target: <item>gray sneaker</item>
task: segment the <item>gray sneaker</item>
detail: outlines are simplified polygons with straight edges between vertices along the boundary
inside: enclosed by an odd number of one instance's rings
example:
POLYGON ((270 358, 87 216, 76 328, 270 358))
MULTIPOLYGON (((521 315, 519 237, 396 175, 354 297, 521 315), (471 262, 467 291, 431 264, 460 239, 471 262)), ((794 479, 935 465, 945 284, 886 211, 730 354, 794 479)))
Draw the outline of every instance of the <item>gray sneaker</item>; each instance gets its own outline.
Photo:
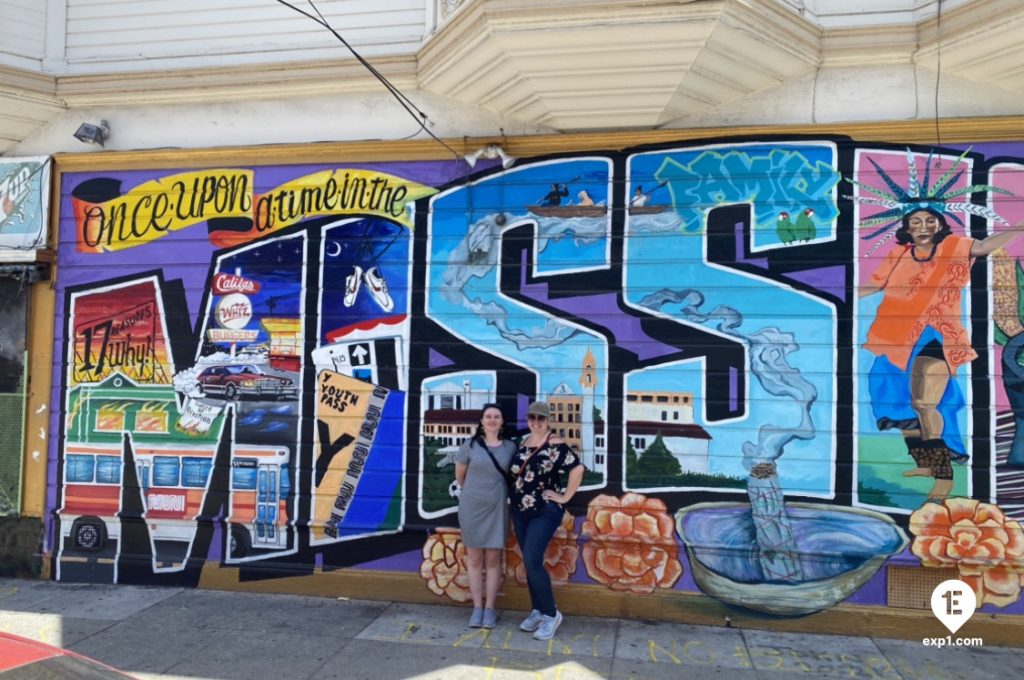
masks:
POLYGON ((520 630, 527 632, 533 632, 537 630, 543 620, 544 616, 539 610, 533 609, 530 614, 519 626, 520 630))
POLYGON ((557 609, 554 617, 546 616, 542 616, 542 621, 532 637, 537 640, 549 640, 553 638, 558 627, 561 623, 563 619, 562 615, 557 609))
POLYGON ((484 610, 481 608, 476 607, 473 610, 468 623, 469 627, 475 628, 479 628, 483 625, 484 610))
POLYGON ((486 608, 483 611, 482 621, 479 627, 490 629, 495 627, 496 623, 496 613, 494 609, 486 608))

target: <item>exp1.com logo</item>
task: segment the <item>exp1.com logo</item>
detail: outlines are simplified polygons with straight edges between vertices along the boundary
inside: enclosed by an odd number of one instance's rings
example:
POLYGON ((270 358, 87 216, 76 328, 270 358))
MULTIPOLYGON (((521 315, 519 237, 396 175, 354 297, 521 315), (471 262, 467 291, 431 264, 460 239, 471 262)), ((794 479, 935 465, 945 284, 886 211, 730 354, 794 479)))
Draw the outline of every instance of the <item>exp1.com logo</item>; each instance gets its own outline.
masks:
POLYGON ((983 646, 983 639, 979 637, 970 638, 952 637, 971 618, 976 608, 976 597, 972 588, 962 580, 952 579, 943 582, 934 589, 931 598, 931 608, 935 616, 951 633, 945 637, 925 638, 921 641, 926 646, 944 647, 949 646, 983 646))

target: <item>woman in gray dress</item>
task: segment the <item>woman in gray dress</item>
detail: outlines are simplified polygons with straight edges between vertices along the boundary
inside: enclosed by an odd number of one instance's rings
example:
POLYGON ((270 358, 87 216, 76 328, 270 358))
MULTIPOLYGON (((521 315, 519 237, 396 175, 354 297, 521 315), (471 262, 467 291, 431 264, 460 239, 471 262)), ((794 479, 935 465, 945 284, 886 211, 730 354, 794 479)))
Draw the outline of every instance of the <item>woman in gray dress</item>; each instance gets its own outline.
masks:
POLYGON ((508 492, 506 472, 517 447, 506 437, 503 414, 498 404, 486 404, 483 408, 475 435, 461 446, 455 457, 455 477, 461 488, 458 513, 463 543, 467 549, 469 585, 474 607, 469 623, 471 627, 493 628, 496 622, 494 603, 502 579, 501 552, 506 544, 509 523, 508 492))

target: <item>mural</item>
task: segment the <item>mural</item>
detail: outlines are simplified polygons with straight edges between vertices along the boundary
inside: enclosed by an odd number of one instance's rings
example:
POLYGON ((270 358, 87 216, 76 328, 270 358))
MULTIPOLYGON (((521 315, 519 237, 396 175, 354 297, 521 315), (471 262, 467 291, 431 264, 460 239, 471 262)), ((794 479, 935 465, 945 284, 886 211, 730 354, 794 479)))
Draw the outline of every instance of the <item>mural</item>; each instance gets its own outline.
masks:
MULTIPOLYGON (((1023 614, 1024 518, 1024 269, 1023 142, 932 149, 824 139, 731 140, 520 160, 508 168, 484 158, 474 170, 448 160, 66 173, 61 177, 58 333, 66 366, 57 389, 50 498, 55 575, 62 580, 199 585, 203 569, 237 568, 241 580, 359 569, 407 573, 429 592, 460 603, 469 599, 466 553, 457 524, 453 453, 476 429, 481 406, 497 401, 520 429, 532 399, 550 403, 553 428, 580 452, 585 479, 544 559, 557 587, 588 585, 633 594, 695 592, 769 616, 800 616, 848 602, 886 606, 886 565, 956 568, 990 610, 1023 614)), ((510 535, 503 577, 525 584, 522 556, 510 535)))
POLYGON ((11 249, 30 249, 44 247, 46 238, 46 228, 49 216, 50 159, 46 157, 22 157, 0 159, 0 247, 11 249))

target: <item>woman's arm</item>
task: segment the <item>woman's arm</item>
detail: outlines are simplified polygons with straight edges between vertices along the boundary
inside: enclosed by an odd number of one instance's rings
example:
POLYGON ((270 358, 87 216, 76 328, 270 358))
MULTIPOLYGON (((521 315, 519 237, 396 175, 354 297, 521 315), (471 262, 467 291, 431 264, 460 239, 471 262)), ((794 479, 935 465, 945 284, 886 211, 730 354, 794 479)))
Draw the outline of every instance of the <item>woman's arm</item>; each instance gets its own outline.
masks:
POLYGON ((562 493, 552 490, 546 490, 543 495, 546 500, 551 500, 563 505, 569 503, 581 484, 585 469, 581 463, 570 470, 565 491, 562 493))
POLYGON ((464 486, 465 481, 468 468, 468 464, 464 463, 456 463, 455 468, 455 478, 459 486, 464 486))
POLYGON ((980 241, 976 241, 971 247, 970 256, 975 257, 986 256, 1010 243, 1024 232, 1024 221, 1015 225, 1008 230, 991 235, 980 241))

